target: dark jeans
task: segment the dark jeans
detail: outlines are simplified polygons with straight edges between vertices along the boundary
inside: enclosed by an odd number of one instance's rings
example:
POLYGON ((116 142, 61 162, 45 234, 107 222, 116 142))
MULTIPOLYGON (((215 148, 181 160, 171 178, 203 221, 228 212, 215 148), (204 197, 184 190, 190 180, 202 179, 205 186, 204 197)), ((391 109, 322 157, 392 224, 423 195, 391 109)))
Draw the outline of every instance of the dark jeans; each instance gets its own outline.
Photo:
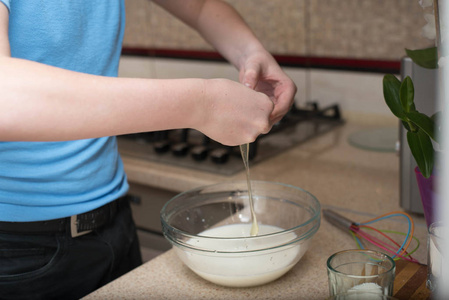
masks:
POLYGON ((70 233, 55 235, 21 235, 0 233, 0 299, 78 299, 82 297, 140 265, 142 261, 135 227, 128 202, 118 213, 113 222, 87 235, 71 238, 70 233))

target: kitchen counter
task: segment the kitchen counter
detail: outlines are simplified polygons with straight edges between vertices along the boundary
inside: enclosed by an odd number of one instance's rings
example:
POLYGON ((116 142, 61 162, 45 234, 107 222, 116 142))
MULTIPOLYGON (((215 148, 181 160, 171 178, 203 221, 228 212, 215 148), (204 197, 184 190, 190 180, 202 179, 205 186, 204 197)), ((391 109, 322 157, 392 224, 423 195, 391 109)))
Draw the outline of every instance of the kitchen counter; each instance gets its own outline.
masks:
MULTIPOLYGON (((324 208, 331 208, 350 219, 360 222, 385 213, 400 210, 399 201, 399 155, 392 152, 377 152, 364 150, 351 146, 348 142, 348 137, 353 133, 374 128, 375 126, 364 124, 348 123, 334 130, 251 167, 251 179, 274 181, 298 186, 314 194, 324 208)), ((350 235, 329 224, 326 220, 322 219, 321 226, 314 238, 308 251, 295 267, 284 276, 273 282, 259 287, 234 289, 215 285, 200 278, 183 265, 172 249, 89 295, 86 299, 244 299, 325 299, 328 295, 326 261, 329 256, 337 251, 356 248, 356 244, 350 235)), ((140 160, 130 157, 123 157, 126 171, 130 181, 176 192, 180 192, 196 187, 224 181, 245 178, 244 171, 232 176, 223 176, 140 160)), ((421 246, 413 256, 421 262, 426 264, 426 226, 422 216, 413 215, 415 223, 415 236, 421 241, 421 246)), ((407 223, 403 220, 395 219, 375 224, 377 228, 405 231, 407 223)))

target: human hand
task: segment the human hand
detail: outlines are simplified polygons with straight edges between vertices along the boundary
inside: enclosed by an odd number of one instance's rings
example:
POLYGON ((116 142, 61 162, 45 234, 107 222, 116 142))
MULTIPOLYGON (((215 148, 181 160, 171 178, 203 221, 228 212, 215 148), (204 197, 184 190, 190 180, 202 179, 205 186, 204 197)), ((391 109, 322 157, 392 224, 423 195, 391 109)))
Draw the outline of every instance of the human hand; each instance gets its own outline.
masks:
POLYGON ((260 134, 264 134, 269 132, 272 126, 270 119, 274 106, 270 98, 263 93, 257 92, 237 82, 225 79, 207 79, 203 100, 203 109, 199 112, 201 116, 194 117, 197 121, 195 128, 214 140, 226 145, 233 146, 253 142, 260 134))
POLYGON ((268 96, 275 105, 270 117, 270 122, 271 126, 280 121, 289 110, 293 104, 294 100, 294 96, 297 90, 296 86, 292 80, 285 74, 272 56, 267 51, 257 51, 248 56, 241 65, 239 76, 239 81, 249 87, 268 96))

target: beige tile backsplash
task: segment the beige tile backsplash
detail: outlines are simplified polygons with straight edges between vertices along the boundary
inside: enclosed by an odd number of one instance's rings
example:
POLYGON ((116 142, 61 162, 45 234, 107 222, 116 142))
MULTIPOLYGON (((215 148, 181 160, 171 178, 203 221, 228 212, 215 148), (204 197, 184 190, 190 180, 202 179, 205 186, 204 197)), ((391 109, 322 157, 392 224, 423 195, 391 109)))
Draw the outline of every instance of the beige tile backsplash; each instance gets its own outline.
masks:
MULTIPOLYGON (((382 60, 400 60, 404 55, 404 48, 420 48, 430 46, 435 43, 421 36, 421 28, 425 25, 424 12, 417 0, 227 0, 240 12, 264 44, 272 53, 289 55, 371 59, 382 60)), ((397 122, 388 109, 383 99, 382 90, 382 74, 375 73, 283 67, 298 87, 296 102, 302 106, 308 101, 316 101, 322 106, 338 103, 345 119, 359 121, 364 123, 397 126, 397 122)), ((212 50, 199 35, 148 0, 126 0, 127 8, 127 24, 124 45, 130 47, 179 49, 188 50, 212 50)), ((120 76, 129 77, 174 78, 190 77, 213 78, 217 77, 238 80, 238 72, 228 63, 144 57, 131 57, 123 56, 120 65, 120 76)))
MULTIPOLYGON (((426 23, 424 19, 424 12, 417 0, 227 0, 241 14, 263 43, 272 53, 289 55, 372 59, 387 60, 399 60, 404 54, 404 47, 413 49, 430 46, 435 43, 421 36, 421 30, 426 23)), ((186 50, 208 50, 212 49, 197 33, 148 0, 126 0, 127 10, 127 24, 124 45, 130 47, 181 49, 186 50)))

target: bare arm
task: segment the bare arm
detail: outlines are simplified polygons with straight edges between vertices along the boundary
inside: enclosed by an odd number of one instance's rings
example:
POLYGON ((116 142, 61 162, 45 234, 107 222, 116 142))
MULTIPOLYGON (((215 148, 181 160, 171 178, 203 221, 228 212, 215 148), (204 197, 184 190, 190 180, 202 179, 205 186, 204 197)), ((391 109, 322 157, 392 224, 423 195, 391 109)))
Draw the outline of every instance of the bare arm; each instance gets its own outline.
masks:
POLYGON ((293 98, 296 92, 296 87, 292 80, 284 73, 271 55, 263 46, 234 8, 230 7, 225 1, 215 0, 152 0, 196 30, 228 60, 239 70, 239 81, 251 88, 268 95, 275 105, 274 109, 270 116, 271 124, 279 121, 290 108, 293 103, 293 98))
POLYGON ((255 51, 266 51, 250 29, 234 8, 222 1, 212 0, 152 0, 156 3, 196 30, 228 60, 238 69, 242 69, 241 68, 247 55, 251 55, 255 51))
POLYGON ((51 141, 81 139, 137 132, 181 128, 194 128, 201 131, 213 139, 228 145, 234 145, 252 141, 261 133, 266 133, 271 127, 267 119, 273 108, 272 102, 263 94, 257 93, 228 80, 180 79, 169 80, 114 78, 90 75, 66 70, 26 60, 11 58, 7 33, 8 19, 8 10, 0 4, 0 115, 0 141, 16 140, 23 141, 51 141))

